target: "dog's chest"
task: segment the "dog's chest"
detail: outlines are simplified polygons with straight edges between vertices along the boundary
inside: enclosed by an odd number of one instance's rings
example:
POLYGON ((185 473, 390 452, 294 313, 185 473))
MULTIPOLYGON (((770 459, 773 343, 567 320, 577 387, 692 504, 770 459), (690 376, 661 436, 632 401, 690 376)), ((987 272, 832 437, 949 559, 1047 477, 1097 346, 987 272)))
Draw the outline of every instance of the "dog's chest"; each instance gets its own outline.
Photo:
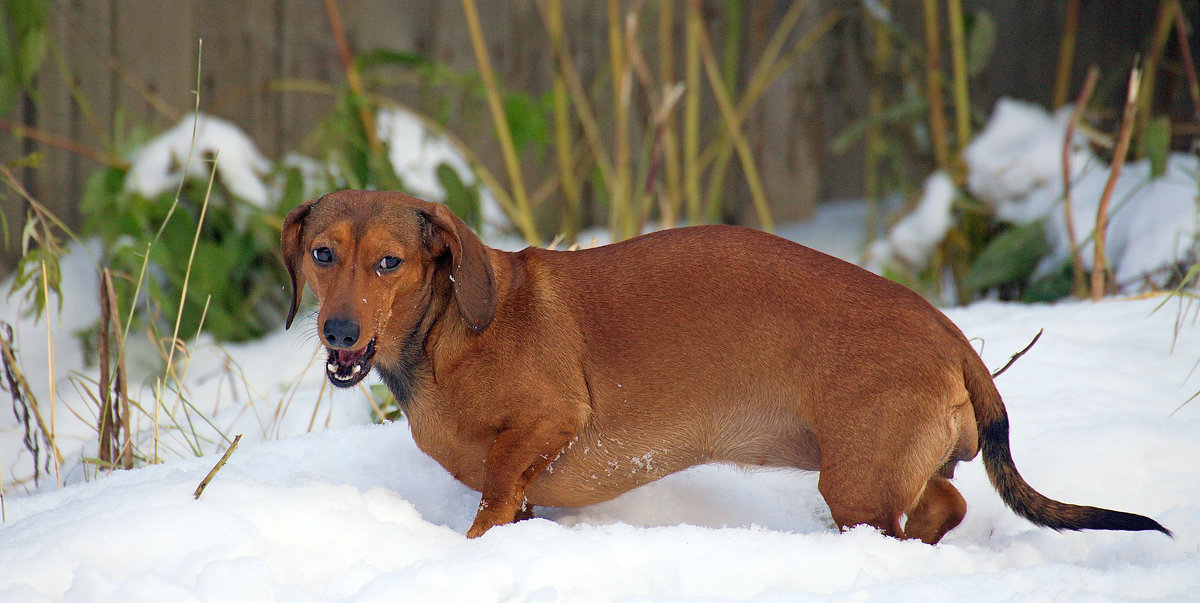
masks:
POLYGON ((472 489, 480 490, 483 484, 484 462, 490 442, 477 431, 464 428, 463 418, 453 416, 454 412, 448 410, 426 396, 417 396, 410 402, 406 414, 414 441, 422 451, 438 462, 457 479, 472 489))

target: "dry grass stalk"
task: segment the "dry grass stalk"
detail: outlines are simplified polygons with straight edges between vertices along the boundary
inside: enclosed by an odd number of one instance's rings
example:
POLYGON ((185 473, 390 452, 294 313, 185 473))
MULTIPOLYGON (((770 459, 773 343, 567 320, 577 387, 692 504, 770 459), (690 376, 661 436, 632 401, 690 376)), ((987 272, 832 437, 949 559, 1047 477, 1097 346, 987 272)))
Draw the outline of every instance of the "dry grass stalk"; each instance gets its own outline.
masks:
MULTIPOLYGON (((952 62, 957 148, 961 149, 965 147, 971 136, 970 110, 965 42, 964 21, 961 0, 947 0, 948 26, 950 34, 952 62)), ((956 166, 956 182, 966 175, 956 166)))
POLYGON ((242 436, 241 434, 237 434, 232 441, 222 456, 206 476, 202 480, 195 491, 193 496, 194 500, 198 500, 208 485, 214 478, 219 471, 226 463, 232 454, 236 449, 242 436))
POLYGON ((950 166, 950 155, 948 141, 948 126, 946 120, 943 95, 944 77, 941 64, 941 42, 937 0, 924 0, 924 24, 925 28, 927 93, 929 104, 929 115, 930 133, 936 161, 939 169, 948 170, 950 166))
MULTIPOLYGON (((365 90, 354 62, 352 53, 347 40, 336 0, 325 0, 324 5, 334 39, 339 53, 339 57, 346 75, 348 85, 353 93, 360 98, 365 98, 365 90)), ((358 109, 370 150, 374 154, 382 153, 382 145, 378 138, 373 116, 368 106, 360 104, 358 109)))
POLYGON ((1098 207, 1094 237, 1094 260, 1091 281, 1091 294, 1094 301, 1100 300, 1106 292, 1107 272, 1107 260, 1105 252, 1108 211, 1116 184, 1124 165, 1128 152, 1138 105, 1139 87, 1141 80, 1140 70, 1135 59, 1135 64, 1131 71, 1128 87, 1127 98, 1109 175, 1098 207))
MULTIPOLYGON (((56 358, 53 333, 51 326, 49 307, 49 290, 48 270, 45 260, 40 263, 42 282, 42 290, 48 292, 42 297, 43 307, 43 312, 46 317, 45 325, 47 346, 47 359, 48 381, 50 404, 50 422, 48 434, 50 442, 56 442, 56 381, 55 374, 56 358)), ((62 488, 61 472, 62 458, 55 445, 55 455, 53 455, 56 486, 62 488)))
MULTIPOLYGON (((719 70, 717 61, 706 33, 701 28, 698 39, 703 64, 723 119, 728 134, 734 142, 734 147, 742 163, 745 176, 761 226, 765 230, 770 231, 775 228, 761 179, 748 142, 740 126, 736 111, 719 70)), ((692 0, 691 10, 699 16, 701 9, 698 0, 692 0)))
POLYGON ((1178 0, 1165 0, 1160 4, 1151 39, 1150 51, 1142 63, 1140 89, 1146 92, 1136 100, 1137 106, 1135 128, 1138 132, 1140 139, 1151 122, 1155 89, 1158 71, 1165 51, 1166 45, 1175 22, 1174 15, 1180 11, 1178 0))
POLYGON ((119 338, 116 343, 117 356, 116 363, 116 371, 113 387, 119 406, 118 410, 123 438, 123 442, 118 452, 121 467, 128 470, 133 468, 130 401, 128 393, 128 380, 126 372, 125 353, 125 341, 122 334, 116 295, 110 272, 106 267, 104 271, 106 277, 104 294, 108 299, 108 305, 111 309, 111 329, 119 338))
POLYGON ((50 429, 42 415, 36 399, 24 376, 16 359, 16 355, 12 345, 13 338, 11 326, 6 323, 0 323, 0 357, 9 392, 13 399, 14 409, 22 409, 24 413, 23 417, 17 417, 24 424, 25 430, 24 445, 34 456, 35 482, 40 472, 39 466, 40 448, 36 433, 31 433, 28 415, 32 414, 37 428, 45 442, 50 446, 56 466, 62 463, 62 456, 50 429))
POLYGON ((1057 65, 1053 103, 1053 107, 1058 108, 1067 103, 1070 85, 1070 78, 1074 63, 1074 58, 1080 11, 1080 0, 1068 0, 1065 15, 1062 38, 1057 65))
POLYGON ((107 286, 111 278, 110 270, 106 268, 102 271, 99 289, 100 317, 98 328, 98 355, 99 359, 98 394, 99 411, 98 416, 98 456, 101 470, 114 467, 114 449, 119 449, 119 423, 110 385, 110 358, 112 347, 110 335, 112 309, 107 292, 107 286))
POLYGON ((631 151, 631 141, 629 133, 632 90, 632 75, 627 56, 620 0, 609 0, 607 4, 609 55, 613 86, 612 101, 614 121, 615 172, 609 186, 611 214, 610 221, 615 239, 624 239, 637 234, 633 218, 630 163, 631 151))
POLYGON ((1075 132, 1094 90, 1099 77, 1099 69, 1093 65, 1090 69, 1067 126, 1062 151, 1063 197, 1064 211, 1069 242, 1072 252, 1073 294, 1078 297, 1086 296, 1085 271, 1073 218, 1071 191, 1071 174, 1070 151, 1075 132))
POLYGON ((492 67, 483 35, 475 0, 462 0, 471 41, 485 90, 485 94, 508 175, 516 210, 511 217, 529 243, 534 244, 539 243, 536 226, 533 219, 529 199, 520 168, 519 156, 508 124, 495 73, 492 67))

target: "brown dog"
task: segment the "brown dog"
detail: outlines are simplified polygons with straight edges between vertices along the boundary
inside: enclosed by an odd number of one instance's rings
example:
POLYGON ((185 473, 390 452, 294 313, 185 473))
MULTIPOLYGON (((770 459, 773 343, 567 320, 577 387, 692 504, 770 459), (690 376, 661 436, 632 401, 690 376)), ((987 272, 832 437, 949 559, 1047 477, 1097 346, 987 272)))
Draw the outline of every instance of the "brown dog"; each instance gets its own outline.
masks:
POLYGON ((589 250, 565 252, 531 248, 512 254, 488 248, 445 206, 390 192, 342 191, 303 204, 287 215, 282 232, 282 252, 294 289, 287 325, 291 326, 306 282, 321 300, 316 329, 329 351, 327 374, 334 386, 352 387, 374 367, 400 402, 418 446, 483 497, 468 537, 530 515, 529 504, 570 507, 597 503, 674 472, 708 461, 820 470, 819 488, 840 528, 866 523, 892 536, 935 543, 965 516, 965 501, 949 481, 957 462, 972 459, 982 446, 986 470, 1005 503, 1035 524, 1057 529, 1168 530, 1145 516, 1050 501, 1021 479, 1009 454, 1007 412, 985 366, 957 327, 916 293, 865 270, 769 234, 745 228, 709 226, 668 230, 589 250))

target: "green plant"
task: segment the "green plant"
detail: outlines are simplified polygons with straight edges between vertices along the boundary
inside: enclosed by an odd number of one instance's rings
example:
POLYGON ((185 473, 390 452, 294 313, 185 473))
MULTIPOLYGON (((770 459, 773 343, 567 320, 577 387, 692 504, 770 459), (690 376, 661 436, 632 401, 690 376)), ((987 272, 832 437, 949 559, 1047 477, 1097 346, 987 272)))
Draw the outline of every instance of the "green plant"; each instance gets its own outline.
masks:
POLYGON ((199 331, 201 312, 207 305, 204 329, 220 341, 243 341, 256 338, 277 327, 288 302, 282 292, 287 280, 277 260, 279 209, 261 209, 237 198, 218 183, 213 188, 203 224, 199 222, 207 182, 192 178, 185 180, 176 203, 174 191, 150 198, 124 188, 125 173, 117 168, 109 168, 92 175, 80 207, 86 219, 84 233, 99 236, 105 248, 105 263, 113 270, 119 306, 125 310, 143 303, 146 313, 138 315, 161 332, 183 307, 179 338, 190 339, 199 331), (143 299, 134 300, 143 266, 147 265, 143 299), (184 297, 182 287, 189 264, 192 268, 190 289, 184 297), (193 261, 189 262, 193 233, 200 232, 193 261))
POLYGON ((4 17, 0 33, 0 116, 9 112, 19 93, 31 90, 34 77, 45 58, 48 41, 47 24, 50 7, 50 0, 4 0, 0 8, 0 12, 4 17))

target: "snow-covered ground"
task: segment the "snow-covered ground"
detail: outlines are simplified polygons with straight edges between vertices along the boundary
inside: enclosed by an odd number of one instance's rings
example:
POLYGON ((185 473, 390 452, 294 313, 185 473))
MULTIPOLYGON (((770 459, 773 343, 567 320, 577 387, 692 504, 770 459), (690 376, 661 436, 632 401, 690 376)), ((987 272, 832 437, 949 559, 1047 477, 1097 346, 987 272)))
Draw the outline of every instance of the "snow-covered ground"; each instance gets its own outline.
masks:
MULTIPOLYGON (((0 534, 0 601, 387 600, 545 601, 851 598, 899 600, 960 599, 1196 599, 1200 592, 1200 402, 1184 403, 1200 386, 1192 372, 1200 355, 1200 330, 1176 302, 1159 298, 1030 306, 987 302, 949 311, 995 369, 1043 327, 1042 340, 998 380, 1012 419, 1013 450, 1019 469, 1035 487, 1054 498, 1150 514, 1176 533, 1174 541, 1156 533, 1058 533, 1034 527, 1008 512, 988 483, 979 460, 960 467, 956 481, 970 505, 965 522, 936 547, 892 540, 864 527, 838 535, 810 474, 706 466, 669 477, 609 502, 581 509, 538 509, 536 519, 494 529, 477 541, 463 537, 479 499, 414 447, 405 422, 367 425, 368 405, 357 391, 321 397, 321 370, 307 366, 315 346, 311 321, 259 342, 198 352, 188 377, 194 398, 216 408, 217 422, 246 438, 198 501, 191 494, 216 458, 175 458, 159 465, 84 480, 77 462, 61 491, 44 482, 39 494, 7 496, 0 534), (255 394, 236 396, 215 367, 232 363, 255 394), (291 401, 283 420, 264 428, 285 398, 291 401)), ((1 435, 7 469, 20 436, 8 426, 1 435)), ((59 408, 60 430, 86 437, 87 426, 72 427, 59 408)), ((88 297, 68 297, 67 317, 91 303, 88 297)), ((22 341, 33 350, 42 331, 35 330, 22 341)), ((80 450, 63 450, 68 459, 79 459, 80 450)))

